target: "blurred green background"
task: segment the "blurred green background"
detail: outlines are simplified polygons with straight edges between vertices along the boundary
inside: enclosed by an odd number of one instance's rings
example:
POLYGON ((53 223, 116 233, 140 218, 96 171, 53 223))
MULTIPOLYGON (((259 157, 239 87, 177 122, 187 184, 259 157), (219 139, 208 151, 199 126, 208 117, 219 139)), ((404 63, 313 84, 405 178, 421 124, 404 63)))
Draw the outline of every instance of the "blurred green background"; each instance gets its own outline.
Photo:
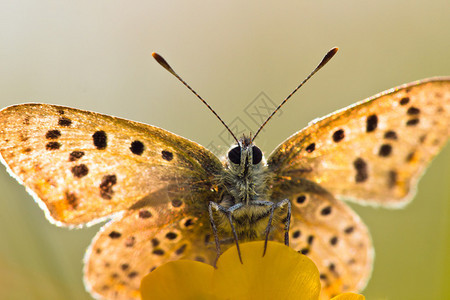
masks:
MULTIPOLYGON (((154 61, 150 53, 157 50, 204 97, 227 123, 238 117, 255 131, 257 126, 243 111, 262 92, 278 104, 312 69, 332 46, 340 46, 339 54, 287 104, 280 115, 271 121, 259 138, 258 145, 268 154, 278 144, 312 120, 391 87, 418 79, 450 73, 450 24, 448 0, 424 1, 417 0, 387 1, 203 1, 77 1, 0 1, 0 107, 26 102, 42 102, 65 105, 109 114, 156 125, 205 145, 216 144, 223 127, 192 94, 154 61)), ((404 210, 390 210, 352 205, 371 230, 376 254, 373 276, 364 293, 368 299, 450 299, 450 293, 450 148, 447 144, 420 182, 417 197, 404 210)), ((82 259, 86 248, 100 225, 78 231, 59 228, 48 223, 39 207, 18 183, 0 167, 0 299, 90 299, 82 284, 82 259)), ((229 145, 222 145, 223 154, 229 145)))

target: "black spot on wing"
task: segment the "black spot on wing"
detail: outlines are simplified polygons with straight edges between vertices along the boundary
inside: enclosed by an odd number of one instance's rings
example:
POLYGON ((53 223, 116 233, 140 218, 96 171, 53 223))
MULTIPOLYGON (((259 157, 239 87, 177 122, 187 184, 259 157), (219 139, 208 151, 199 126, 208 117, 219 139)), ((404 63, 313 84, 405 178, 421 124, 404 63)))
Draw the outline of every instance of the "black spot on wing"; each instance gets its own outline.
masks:
POLYGON ((387 157, 391 155, 392 151, 392 146, 389 144, 383 144, 380 148, 378 154, 381 157, 387 157))
POLYGON ((415 107, 412 106, 408 108, 407 113, 409 115, 418 115, 420 113, 420 109, 419 109, 415 107))
POLYGON ((107 145, 107 136, 105 132, 106 131, 96 131, 92 136, 94 145, 97 149, 102 150, 106 149, 107 145))
POLYGON ((338 237, 334 236, 330 239, 329 243, 330 241, 330 245, 335 246, 338 242, 338 237))
POLYGON ((310 251, 309 248, 304 248, 298 251, 298 252, 304 255, 307 255, 309 252, 310 251))
POLYGON ((120 233, 116 231, 111 231, 109 235, 110 238, 112 239, 116 239, 121 237, 121 233, 120 233))
POLYGON ((415 151, 411 151, 413 152, 410 152, 407 156, 405 160, 407 161, 405 162, 412 162, 414 160, 415 156, 415 151))
POLYGON ((334 273, 336 270, 335 264, 334 263, 330 263, 328 266, 328 269, 332 272, 334 273))
POLYGON ((171 201, 172 206, 176 208, 181 206, 183 204, 182 200, 178 199, 175 199, 171 201))
POLYGON ((65 198, 67 203, 72 209, 76 209, 78 206, 79 202, 78 198, 74 193, 70 192, 66 192, 65 194, 65 198))
POLYGON ((355 181, 358 183, 365 182, 368 178, 368 170, 367 163, 361 158, 357 158, 354 162, 353 164, 356 171, 355 181))
POLYGON ((183 254, 187 247, 187 244, 183 244, 182 246, 178 248, 175 252, 178 256, 179 255, 183 254))
POLYGON ((69 161, 75 161, 79 159, 84 156, 85 153, 82 151, 74 151, 70 153, 69 157, 69 161))
POLYGON ((151 241, 151 243, 153 247, 157 247, 160 243, 158 239, 157 238, 153 238, 151 241))
POLYGON ((301 235, 301 231, 299 230, 297 230, 292 233, 292 238, 293 238, 295 239, 300 237, 301 235))
POLYGON ((150 211, 146 210, 140 210, 139 213, 139 217, 143 219, 146 219, 152 217, 152 215, 150 211))
POLYGON ((366 122, 366 131, 369 132, 374 132, 377 127, 378 123, 378 119, 377 115, 373 114, 373 115, 368 116, 366 122))
POLYGON ((46 145, 46 149, 49 150, 56 150, 60 149, 61 145, 60 143, 56 142, 48 142, 46 145))
POLYGON ((334 132, 332 137, 334 142, 339 142, 344 139, 345 135, 344 130, 340 129, 334 132))
POLYGON ((405 97, 400 100, 400 105, 403 105, 401 106, 408 104, 410 100, 409 97, 405 97))
POLYGON ((152 251, 153 254, 159 256, 161 256, 165 254, 164 250, 160 249, 156 249, 152 251))
POLYGON ((418 124, 419 122, 419 118, 415 118, 408 120, 406 123, 407 126, 414 126, 418 124))
POLYGON ((192 219, 188 219, 184 222, 184 226, 187 227, 189 227, 193 225, 194 225, 194 221, 192 219))
POLYGON ((391 188, 395 187, 397 183, 398 177, 398 175, 396 171, 394 170, 390 170, 388 176, 388 187, 391 188))
POLYGON ((165 150, 164 150, 160 153, 162 153, 162 158, 167 161, 171 161, 173 158, 173 153, 165 150))
POLYGON ((302 204, 306 201, 306 197, 305 195, 301 195, 296 198, 296 203, 301 204, 302 204))
POLYGON ((331 214, 332 211, 332 207, 331 206, 327 206, 323 208, 320 213, 321 213, 321 215, 325 216, 331 214))
POLYGON ((142 155, 144 151, 144 144, 140 141, 136 140, 131 143, 130 149, 132 153, 138 155, 142 155))
POLYGON ((355 228, 352 226, 350 226, 346 228, 345 227, 344 231, 346 234, 350 234, 353 233, 355 228))
POLYGON ((204 244, 207 245, 209 244, 211 239, 211 235, 210 234, 206 234, 204 238, 204 244))
POLYGON ((58 122, 59 125, 64 127, 68 127, 72 124, 72 120, 68 119, 70 118, 65 117, 61 117, 58 122))
POLYGON ((46 134, 46 139, 57 139, 61 136, 61 132, 58 130, 49 130, 46 134))
POLYGON ((309 153, 313 152, 315 149, 315 143, 312 143, 306 147, 306 151, 309 153))
POLYGON ((79 164, 81 165, 77 165, 73 167, 72 167, 71 171, 75 177, 79 178, 83 177, 87 175, 89 171, 88 167, 84 164, 79 164))
POLYGON ((387 131, 384 135, 384 137, 385 139, 396 140, 398 139, 398 137, 395 131, 389 130, 391 131, 387 131))
POLYGON ((200 256, 196 256, 194 259, 195 261, 202 262, 206 262, 206 259, 204 257, 200 256))
POLYGON ((101 183, 99 187, 100 189, 100 195, 103 199, 110 200, 112 197, 114 193, 113 189, 111 188, 117 183, 117 179, 116 175, 105 175, 103 178, 101 183))
POLYGON ((176 239, 178 235, 176 233, 172 232, 168 232, 165 237, 170 240, 172 240, 176 239))
POLYGON ((427 138, 427 135, 425 134, 419 137, 419 141, 422 145, 424 143, 427 138))

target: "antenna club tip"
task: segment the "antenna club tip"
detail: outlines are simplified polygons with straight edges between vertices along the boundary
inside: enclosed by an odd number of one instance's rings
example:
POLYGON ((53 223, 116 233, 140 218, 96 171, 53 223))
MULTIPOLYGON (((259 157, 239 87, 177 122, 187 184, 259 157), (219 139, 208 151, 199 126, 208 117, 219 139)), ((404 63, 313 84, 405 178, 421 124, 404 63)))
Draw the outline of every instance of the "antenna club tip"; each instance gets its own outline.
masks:
POLYGON ((324 57, 319 65, 318 64, 317 70, 321 68, 337 53, 338 49, 339 48, 335 47, 328 51, 328 52, 324 57))
POLYGON ((166 62, 165 61, 164 58, 162 56, 155 52, 152 52, 152 57, 159 62, 162 61, 166 62))
POLYGON ((333 48, 329 50, 325 57, 329 57, 330 58, 332 57, 338 52, 339 48, 337 47, 333 47, 333 48))
POLYGON ((152 55, 155 60, 163 67, 168 71, 177 77, 177 76, 173 70, 164 58, 160 55, 155 52, 153 52, 152 55))

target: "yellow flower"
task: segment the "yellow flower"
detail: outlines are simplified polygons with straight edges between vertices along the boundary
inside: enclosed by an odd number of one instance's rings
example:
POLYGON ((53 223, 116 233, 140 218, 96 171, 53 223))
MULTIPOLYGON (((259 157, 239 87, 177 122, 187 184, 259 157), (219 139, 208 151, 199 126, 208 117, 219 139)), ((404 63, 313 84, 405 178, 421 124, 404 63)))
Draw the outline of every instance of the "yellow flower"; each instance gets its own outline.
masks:
MULTIPOLYGON (((232 247, 221 255, 218 261, 216 269, 207 264, 194 261, 182 260, 166 263, 149 274, 142 280, 141 287, 142 300, 159 299, 166 299, 189 300, 193 299, 218 300, 231 299, 235 300, 266 299, 319 299, 320 287, 319 271, 315 265, 309 258, 282 244, 269 241, 265 257, 262 256, 264 243, 259 241, 246 243, 240 245, 243 264, 240 263, 236 247, 232 247)), ((365 300, 364 296, 351 293, 344 293, 333 298, 333 300, 365 300)))

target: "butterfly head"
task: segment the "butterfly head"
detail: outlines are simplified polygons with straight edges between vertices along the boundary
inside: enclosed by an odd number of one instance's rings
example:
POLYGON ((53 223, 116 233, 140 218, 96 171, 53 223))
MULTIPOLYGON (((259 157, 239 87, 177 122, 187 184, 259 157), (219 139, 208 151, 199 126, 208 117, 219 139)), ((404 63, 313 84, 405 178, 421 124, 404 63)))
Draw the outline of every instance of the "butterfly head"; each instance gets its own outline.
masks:
POLYGON ((261 150, 257 146, 253 144, 251 138, 245 136, 240 139, 238 144, 232 146, 227 154, 228 167, 235 169, 241 169, 244 173, 248 171, 249 168, 258 167, 265 164, 265 159, 263 154, 261 150))

